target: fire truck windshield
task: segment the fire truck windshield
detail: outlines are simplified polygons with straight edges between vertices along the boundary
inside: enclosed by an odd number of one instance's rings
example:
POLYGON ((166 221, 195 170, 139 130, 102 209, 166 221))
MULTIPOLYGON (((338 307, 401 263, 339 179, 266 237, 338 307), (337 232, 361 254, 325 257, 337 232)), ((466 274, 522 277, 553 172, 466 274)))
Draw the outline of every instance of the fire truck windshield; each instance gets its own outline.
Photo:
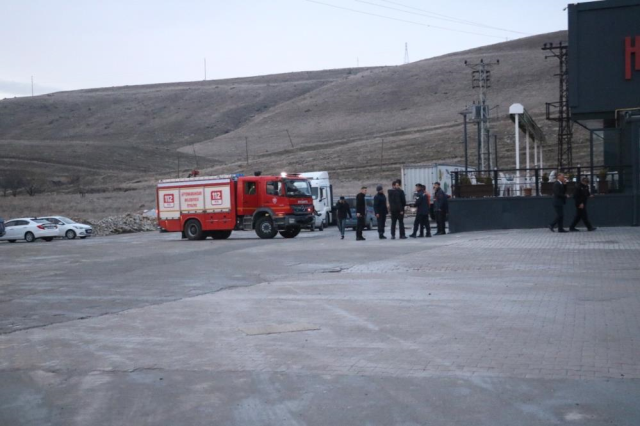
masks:
POLYGON ((286 196, 291 197, 311 197, 311 188, 309 182, 305 180, 285 180, 286 196))

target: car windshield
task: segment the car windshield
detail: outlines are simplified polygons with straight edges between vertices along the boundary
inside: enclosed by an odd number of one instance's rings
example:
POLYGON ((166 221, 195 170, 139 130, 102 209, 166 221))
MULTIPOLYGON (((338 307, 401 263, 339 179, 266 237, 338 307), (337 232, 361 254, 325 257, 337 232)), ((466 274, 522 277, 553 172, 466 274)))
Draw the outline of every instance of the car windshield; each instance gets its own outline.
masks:
POLYGON ((289 197, 311 197, 311 190, 309 182, 305 180, 285 180, 286 194, 289 197))
POLYGON ((64 217, 58 217, 58 219, 66 224, 72 224, 77 223, 71 219, 64 217))
POLYGON ((313 199, 316 200, 318 199, 319 192, 319 188, 317 187, 312 187, 311 190, 313 199))

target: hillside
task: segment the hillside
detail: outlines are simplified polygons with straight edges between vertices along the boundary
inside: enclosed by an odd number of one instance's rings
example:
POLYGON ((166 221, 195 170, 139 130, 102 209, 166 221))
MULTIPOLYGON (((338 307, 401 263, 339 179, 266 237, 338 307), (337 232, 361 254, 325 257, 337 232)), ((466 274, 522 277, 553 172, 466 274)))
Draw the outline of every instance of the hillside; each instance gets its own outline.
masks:
MULTIPOLYGON (((179 156, 175 149, 231 132, 241 127, 255 116, 280 104, 343 78, 356 71, 342 70, 330 70, 225 80, 96 89, 62 92, 29 98, 6 99, 0 102, 0 142, 3 147, 3 155, 0 159, 0 170, 21 170, 25 173, 46 173, 49 179, 64 180, 65 176, 80 174, 90 180, 92 185, 103 185, 110 181, 120 183, 150 173, 162 174, 177 171, 179 156)), ((185 171, 195 166, 192 150, 181 159, 185 171)), ((201 159, 200 166, 219 164, 216 160, 201 159)))
MULTIPOLYGON (((125 188, 151 188, 154 179, 187 171, 197 165, 207 173, 262 170, 268 172, 320 169, 332 172, 338 190, 351 191, 359 184, 381 182, 397 176, 401 164, 424 162, 462 162, 462 117, 457 113, 478 97, 471 87, 471 73, 463 61, 501 60, 493 72, 489 100, 491 105, 499 105, 492 126, 499 136, 500 166, 513 166, 513 129, 507 115, 509 104, 522 102, 547 132, 546 165, 555 161, 555 124, 544 120, 545 103, 557 99, 557 60, 545 60, 541 47, 543 43, 566 40, 566 32, 555 32, 415 62, 403 66, 316 71, 224 80, 95 89, 65 92, 30 98, 0 100, 0 142, 3 148, 0 166, 1 174, 16 172, 41 175, 64 191, 80 175, 88 191, 110 191, 125 188)), ((579 135, 574 160, 585 162, 584 135, 579 135)), ((475 159, 475 130, 470 128, 470 158, 475 159)))

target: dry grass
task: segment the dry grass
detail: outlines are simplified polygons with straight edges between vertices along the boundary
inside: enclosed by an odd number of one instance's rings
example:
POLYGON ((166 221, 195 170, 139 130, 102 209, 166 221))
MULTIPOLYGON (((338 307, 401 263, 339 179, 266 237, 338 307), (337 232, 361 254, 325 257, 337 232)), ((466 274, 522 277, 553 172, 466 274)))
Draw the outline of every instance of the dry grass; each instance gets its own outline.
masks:
POLYGON ((41 194, 31 197, 24 195, 20 195, 16 197, 0 197, 0 216, 6 220, 13 217, 53 215, 62 215, 94 222, 105 217, 143 211, 149 209, 155 208, 155 194, 153 188, 126 192, 118 192, 87 194, 83 198, 78 194, 41 194))
MULTIPOLYGON (((59 192, 72 192, 71 179, 77 177, 87 192, 99 192, 84 199, 76 195, 51 195, 0 200, 0 214, 6 216, 59 213, 99 219, 108 215, 137 212, 153 205, 153 181, 186 174, 195 166, 206 175, 261 171, 265 174, 329 170, 336 194, 353 194, 362 185, 386 184, 399 176, 402 163, 462 163, 463 157, 461 109, 478 96, 471 86, 471 74, 464 61, 500 59, 502 65, 494 69, 490 105, 500 105, 491 130, 499 136, 500 167, 514 167, 513 125, 506 114, 510 103, 522 102, 546 133, 545 166, 555 163, 556 123, 544 120, 545 103, 557 99, 557 61, 543 59, 542 43, 566 39, 566 32, 556 32, 451 54, 396 67, 308 72, 225 80, 84 90, 0 101, 0 144, 5 155, 0 156, 0 176, 18 172, 40 176, 59 192)), ((587 165, 588 147, 586 133, 577 128, 573 163, 587 165)), ((470 125, 470 163, 476 165, 475 125, 470 125)))

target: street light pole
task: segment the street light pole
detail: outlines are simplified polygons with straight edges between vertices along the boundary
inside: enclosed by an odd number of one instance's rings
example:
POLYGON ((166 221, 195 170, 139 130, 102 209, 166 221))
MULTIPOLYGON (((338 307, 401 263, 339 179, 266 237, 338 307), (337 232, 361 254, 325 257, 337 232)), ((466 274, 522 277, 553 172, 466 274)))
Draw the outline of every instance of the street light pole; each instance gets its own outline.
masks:
POLYGON ((467 126, 468 122, 467 117, 469 113, 469 109, 467 109, 459 113, 463 116, 464 147, 465 165, 465 173, 469 172, 468 171, 468 128, 467 126))

